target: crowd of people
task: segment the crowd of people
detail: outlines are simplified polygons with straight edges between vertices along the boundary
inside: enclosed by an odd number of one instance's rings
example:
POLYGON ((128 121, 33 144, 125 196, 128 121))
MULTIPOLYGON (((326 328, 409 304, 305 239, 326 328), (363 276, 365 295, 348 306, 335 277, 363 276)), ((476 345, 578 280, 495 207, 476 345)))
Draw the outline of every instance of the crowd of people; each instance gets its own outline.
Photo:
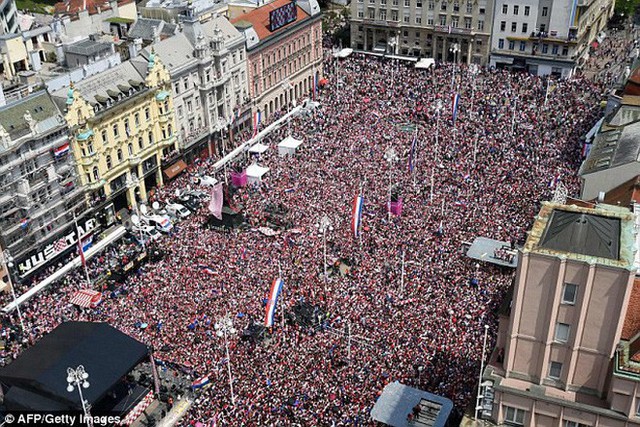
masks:
MULTIPOLYGON (((286 206, 286 220, 296 228, 270 237, 251 228, 223 233, 203 227, 209 215, 206 205, 158 242, 166 256, 146 264, 125 279, 122 292, 110 294, 97 309, 79 310, 68 305, 72 291, 86 286, 83 272, 75 272, 22 306, 29 335, 24 340, 7 338, 6 352, 12 357, 66 319, 106 321, 154 348, 154 358, 186 367, 193 380, 208 375, 211 385, 196 392, 196 401, 180 423, 226 426, 320 425, 325 426, 370 425, 369 412, 386 384, 396 380, 452 399, 458 415, 473 401, 479 371, 484 325, 490 325, 490 350, 497 330, 497 310, 513 278, 513 271, 483 263, 479 268, 460 250, 478 235, 507 242, 523 241, 542 200, 549 200, 559 181, 575 196, 580 188, 576 172, 581 160, 580 139, 598 119, 603 88, 599 83, 580 77, 558 81, 549 95, 545 78, 483 68, 477 72, 463 64, 442 64, 431 70, 415 70, 411 64, 355 54, 338 62, 328 54, 323 71, 329 82, 316 97, 320 107, 272 133, 261 142, 271 147, 258 161, 270 169, 259 185, 235 189, 229 193, 248 221, 261 216, 269 205, 286 206), (223 340, 215 334, 215 322, 229 316, 239 331, 264 320, 266 299, 272 281, 279 276, 285 281, 274 324, 264 342, 241 340, 238 334, 229 337, 229 360, 223 340), (322 307, 326 317, 321 329, 281 321, 281 316, 301 300, 322 307), (289 133, 304 142, 294 157, 278 157, 276 144, 289 133), (355 238, 351 227, 353 198, 358 194, 365 196, 360 238, 355 238), (348 260, 348 273, 324 275, 324 238, 328 258, 348 260), (401 217, 387 213, 391 185, 404 201, 401 217), (460 94, 457 118, 453 123, 452 93, 460 94), (320 233, 321 218, 326 215, 332 225, 320 233), (226 364, 232 364, 233 400, 226 364)), ((213 170, 214 159, 205 159, 155 193, 161 202, 192 183, 193 173, 222 174, 213 170)), ((4 324, 3 335, 16 334, 16 326, 4 324)), ((90 261, 90 268, 100 268, 105 259, 90 261)), ((15 312, 10 320, 19 325, 15 312)))

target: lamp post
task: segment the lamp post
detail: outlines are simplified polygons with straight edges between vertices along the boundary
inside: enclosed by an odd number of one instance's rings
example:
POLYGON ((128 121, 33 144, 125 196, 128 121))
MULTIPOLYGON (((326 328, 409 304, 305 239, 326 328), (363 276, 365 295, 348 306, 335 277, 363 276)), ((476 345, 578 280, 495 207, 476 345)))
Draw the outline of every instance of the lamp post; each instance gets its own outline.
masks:
POLYGON ((326 294, 326 288, 328 279, 327 266, 327 258, 326 235, 326 231, 333 231, 333 227, 330 218, 324 213, 322 217, 318 224, 316 224, 319 232, 322 233, 323 237, 324 270, 324 274, 325 292, 326 294))
POLYGON ((14 260, 7 249, 0 252, 0 262, 5 266, 14 305, 17 311, 21 327, 22 333, 25 336, 26 330, 23 317, 21 312, 20 305, 18 304, 14 286, 13 285, 12 274, 11 270, 14 265, 14 260))
POLYGON ((84 417, 86 422, 89 427, 93 425, 90 413, 90 406, 89 402, 85 400, 82 393, 82 388, 87 389, 90 385, 87 380, 89 376, 83 365, 79 365, 76 369, 70 368, 72 367, 67 368, 67 383, 68 381, 67 391, 71 393, 77 388, 82 406, 84 417))
POLYGON ((453 61, 454 63, 452 75, 452 85, 451 90, 453 91, 454 87, 455 75, 457 60, 457 55, 460 50, 460 46, 457 42, 452 44, 452 45, 449 49, 453 56, 453 61))
POLYGON ((384 155, 385 160, 389 163, 389 174, 388 205, 388 220, 391 221, 391 198, 392 176, 392 169, 393 165, 398 159, 397 153, 393 147, 389 147, 386 151, 384 155))
POLYGON ((233 381, 230 358, 227 334, 232 335, 236 333, 236 332, 231 319, 228 315, 216 322, 214 326, 216 330, 216 335, 219 337, 224 337, 227 360, 227 364, 231 397, 231 402, 232 406, 235 406, 235 398, 234 394, 233 381))
POLYGON ((480 409, 482 409, 480 402, 483 397, 481 392, 483 371, 484 371, 484 362, 486 350, 487 337, 489 326, 485 324, 484 329, 483 348, 482 353, 481 364, 478 383, 478 391, 475 410, 475 422, 478 418, 478 413, 480 409))

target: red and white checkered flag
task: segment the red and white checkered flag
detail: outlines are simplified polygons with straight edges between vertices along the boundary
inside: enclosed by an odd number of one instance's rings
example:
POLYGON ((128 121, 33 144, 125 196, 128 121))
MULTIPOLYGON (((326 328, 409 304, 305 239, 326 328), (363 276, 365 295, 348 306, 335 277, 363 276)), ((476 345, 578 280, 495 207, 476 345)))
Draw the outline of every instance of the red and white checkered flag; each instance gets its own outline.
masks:
POLYGON ((60 239, 54 243, 54 251, 56 252, 60 252, 67 248, 68 245, 66 240, 64 239, 60 239))

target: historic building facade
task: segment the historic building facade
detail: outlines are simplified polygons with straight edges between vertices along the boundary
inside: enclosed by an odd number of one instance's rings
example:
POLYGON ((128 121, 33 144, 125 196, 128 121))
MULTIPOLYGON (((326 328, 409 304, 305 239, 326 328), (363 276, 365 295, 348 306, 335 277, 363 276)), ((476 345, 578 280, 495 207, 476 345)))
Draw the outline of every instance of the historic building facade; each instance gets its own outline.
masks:
POLYGON ((6 249, 17 269, 13 272, 19 276, 25 276, 34 272, 37 268, 71 248, 67 245, 54 245, 54 241, 69 232, 75 213, 83 224, 86 205, 82 190, 77 184, 73 155, 70 150, 68 127, 60 111, 47 93, 42 91, 10 104, 0 109, 0 248, 6 249))
POLYGON ((314 81, 319 81, 322 75, 322 32, 320 8, 316 0, 303 0, 293 3, 288 0, 278 0, 257 8, 232 20, 232 23, 245 35, 248 58, 248 76, 249 92, 255 106, 255 111, 259 112, 262 120, 296 100, 310 95, 313 90, 314 81), (272 12, 278 10, 281 16, 286 16, 285 24, 275 22, 271 23, 272 12))
POLYGON ((488 62, 494 1, 490 0, 353 0, 351 4, 351 48, 382 54, 433 58, 437 61, 444 62, 474 63, 484 65, 488 62))
POLYGON ((164 183, 160 164, 178 150, 176 124, 174 116, 169 73, 158 56, 152 54, 147 60, 139 58, 124 62, 102 73, 83 80, 68 88, 60 89, 52 94, 63 110, 70 129, 71 141, 80 181, 101 222, 107 224, 115 222, 115 214, 119 209, 136 206, 138 202, 147 200, 149 190, 164 183))

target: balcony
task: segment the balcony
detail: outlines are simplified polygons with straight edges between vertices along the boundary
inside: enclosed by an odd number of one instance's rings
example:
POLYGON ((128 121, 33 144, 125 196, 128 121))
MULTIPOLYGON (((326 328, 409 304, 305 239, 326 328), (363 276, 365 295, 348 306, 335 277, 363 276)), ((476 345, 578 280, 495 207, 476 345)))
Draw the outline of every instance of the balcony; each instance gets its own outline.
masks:
POLYGON ((101 188, 106 184, 106 180, 104 179, 99 179, 101 180, 94 181, 88 184, 87 187, 89 190, 94 191, 95 191, 101 188))
POLYGON ((160 146, 163 147, 171 146, 171 145, 175 144, 176 140, 176 136, 174 135, 172 135, 168 137, 159 141, 160 146))
POLYGON ((163 114, 159 114, 158 121, 161 123, 166 123, 169 121, 171 114, 172 113, 161 113, 163 114))
POLYGON ((130 156, 128 161, 130 166, 135 166, 139 165, 141 161, 141 157, 138 155, 133 155, 135 156, 130 156))

